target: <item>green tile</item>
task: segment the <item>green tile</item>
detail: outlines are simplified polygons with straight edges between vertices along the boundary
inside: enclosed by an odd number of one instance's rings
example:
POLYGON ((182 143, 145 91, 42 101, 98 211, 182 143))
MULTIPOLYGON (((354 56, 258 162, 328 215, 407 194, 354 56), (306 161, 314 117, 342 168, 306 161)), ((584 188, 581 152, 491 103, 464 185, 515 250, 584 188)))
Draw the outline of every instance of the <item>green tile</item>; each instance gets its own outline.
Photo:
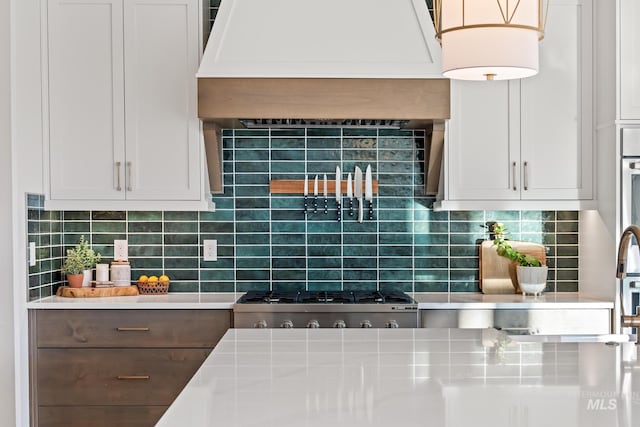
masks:
MULTIPOLYGON (((132 270, 145 268, 144 269, 148 270, 152 270, 154 275, 160 275, 163 267, 163 258, 137 258, 131 257, 129 260, 132 270)), ((175 277, 170 275, 172 279, 175 277)))
POLYGON ((394 291, 409 292, 413 292, 413 281, 406 281, 406 282, 394 280, 387 282, 380 280, 379 285, 379 289, 382 291, 394 291))
POLYGON ((474 269, 467 269, 469 270, 461 269, 453 270, 450 271, 450 279, 453 281, 472 281, 478 279, 478 271, 474 269))
POLYGON ((307 148, 312 149, 318 148, 331 149, 340 149, 342 145, 340 138, 333 138, 327 137, 325 138, 309 138, 307 141, 307 148))
POLYGON ((268 280, 270 279, 270 274, 269 270, 260 270, 253 269, 249 270, 236 270, 236 280, 240 281, 245 280, 249 281, 268 280))
POLYGON ((415 292, 447 292, 449 287, 448 282, 438 281, 431 282, 419 281, 416 280, 414 286, 415 292))
POLYGON ((109 222, 106 221, 102 222, 94 222, 92 226, 92 233, 126 233, 127 229, 127 225, 126 222, 109 222))
POLYGON ((341 255, 341 248, 338 246, 309 246, 307 249, 307 255, 311 257, 323 257, 321 256, 330 257, 336 257, 341 255))
POLYGON ((271 146, 272 150, 275 149, 289 149, 293 150, 297 149, 304 150, 305 146, 305 140, 302 138, 271 138, 271 146))
POLYGON ((277 150, 272 150, 270 154, 271 158, 271 161, 304 161, 307 155, 304 149, 299 149, 297 150, 287 147, 287 149, 277 150))
POLYGON ((290 269, 292 270, 284 269, 274 269, 272 272, 272 278, 275 282, 275 280, 295 280, 304 282, 306 278, 306 271, 303 269, 290 269))
POLYGON ((143 257, 156 256, 160 257, 163 256, 163 250, 162 246, 139 246, 129 245, 129 256, 134 257, 143 257))
POLYGON ((374 246, 363 246, 349 245, 343 247, 343 256, 347 257, 348 256, 356 256, 373 257, 377 256, 377 248, 374 246))
POLYGON ((128 221, 162 221, 162 212, 158 211, 129 211, 128 214, 128 221))
MULTIPOLYGON (((235 129, 236 144, 244 147, 252 140, 248 138, 246 139, 241 137, 265 137, 269 136, 269 129, 235 129)), ((260 140, 260 141, 269 143, 267 139, 256 138, 256 140, 260 140)))
MULTIPOLYGON (((298 173, 303 174, 306 170, 306 165, 302 162, 278 161, 272 161, 271 164, 271 174, 282 173, 298 173)), ((293 179, 292 177, 288 179, 293 179)))
POLYGON ((235 285, 233 281, 225 282, 218 282, 200 281, 200 291, 203 293, 208 293, 227 292, 231 293, 235 291, 235 285))
POLYGON ((235 156, 236 166, 240 162, 253 162, 268 163, 269 157, 269 150, 257 150, 235 150, 235 156))
POLYGON ((262 186, 269 185, 269 175, 266 173, 246 173, 242 174, 236 174, 235 185, 260 185, 262 186))
POLYGON ((270 289, 269 282, 261 281, 240 281, 236 283, 236 292, 246 292, 255 290, 256 291, 265 291, 270 289))
POLYGON ((235 204, 237 209, 269 209, 270 205, 270 200, 266 197, 245 197, 241 198, 237 198, 235 204))
POLYGON ((373 269, 377 268, 377 260, 373 258, 350 258, 346 257, 348 258, 343 258, 343 269, 373 269))
POLYGON ((241 257, 269 257, 271 250, 270 246, 266 245, 252 245, 250 246, 236 246, 236 256, 241 257))
POLYGON ((199 243, 197 234, 164 234, 164 244, 169 245, 180 245, 191 244, 196 245, 199 243))
POLYGON ((186 245, 174 246, 170 245, 166 245, 164 248, 164 256, 167 257, 187 256, 196 257, 200 255, 199 246, 186 245))
POLYGON ((236 237, 236 245, 255 245, 268 244, 270 243, 270 239, 268 234, 237 234, 236 237))
POLYGON ((233 281, 235 277, 234 270, 230 269, 228 270, 201 270, 201 280, 216 281, 233 281))
POLYGON ((269 172, 269 162, 235 162, 235 169, 236 173, 262 172, 269 172))
POLYGON ((561 281, 556 283, 556 291, 559 292, 578 292, 579 288, 578 287, 578 282, 576 281, 561 281))
POLYGON ((341 134, 341 129, 339 128, 308 128, 307 131, 307 136, 312 137, 338 136, 342 135, 341 134))
POLYGON ((199 258, 190 258, 184 257, 180 258, 176 257, 166 257, 164 263, 165 269, 197 269, 199 266, 199 258))
POLYGON ((343 272, 343 279, 346 281, 377 281, 377 270, 352 269, 346 270, 346 268, 343 272))
POLYGON ((133 234, 129 233, 127 238, 130 245, 139 244, 162 244, 163 241, 162 234, 155 234, 151 233, 141 234, 133 234))
POLYGON ((246 209, 248 210, 236 209, 236 221, 268 221, 270 212, 267 210, 252 210, 246 209))
POLYGON ((310 269, 340 269, 342 266, 342 259, 338 257, 330 258, 322 258, 309 258, 308 260, 302 259, 301 268, 307 267, 310 269))
POLYGON ((417 283, 419 281, 424 282, 443 281, 447 281, 449 278, 449 271, 442 269, 431 269, 433 270, 425 269, 415 269, 414 272, 414 279, 417 283))
POLYGON ((450 286, 450 291, 453 292, 474 292, 476 293, 480 291, 480 290, 479 286, 477 282, 473 282, 469 281, 471 282, 452 282, 450 286))
POLYGON ((290 245, 305 245, 307 239, 305 234, 272 234, 271 241, 273 245, 283 245, 281 244, 290 245))
POLYGON ((411 245, 413 242, 413 235, 411 234, 395 233, 397 234, 379 234, 379 243, 382 245, 411 245))
POLYGON ((164 274, 168 275, 173 281, 190 280, 198 280, 198 271, 194 269, 183 269, 185 270, 177 269, 165 269, 164 274))
MULTIPOLYGON (((319 149, 308 149, 306 152, 306 158, 308 162, 321 161, 330 161, 339 164, 341 159, 341 154, 339 150, 319 149)), ((331 178, 335 178, 334 174, 331 178)), ((323 169, 326 171, 328 169, 323 169)), ((304 156, 301 158, 304 159, 304 156)), ((335 166, 334 169, 335 172, 335 166)))
POLYGON ((269 258, 236 258, 236 269, 251 269, 253 268, 258 269, 267 269, 271 267, 271 263, 269 258))
POLYGON ((273 291, 284 292, 297 291, 301 291, 305 290, 306 285, 304 281, 296 282, 289 282, 291 281, 283 282, 277 282, 273 281, 273 291))
POLYGON ((63 224, 63 229, 65 233, 81 233, 79 232, 89 233, 92 225, 88 222, 81 222, 65 221, 63 224))
POLYGON ((413 276, 412 270, 381 270, 379 273, 379 279, 387 281, 391 280, 408 281, 412 280, 413 276))
POLYGON ((287 129, 272 129, 271 131, 271 135, 275 137, 292 136, 304 136, 305 134, 305 129, 301 128, 291 128, 287 129))
POLYGON ((187 292, 191 293, 198 292, 199 288, 199 283, 195 282, 172 281, 169 287, 169 292, 178 292, 183 293, 187 292))
POLYGON ((234 233, 234 222, 204 222, 200 224, 200 233, 234 233))
POLYGON ((164 221, 198 221, 198 212, 189 212, 169 211, 165 211, 164 214, 164 221))
POLYGON ((557 243, 561 245, 564 244, 578 244, 578 235, 576 234, 560 233, 556 233, 557 243))
MULTIPOLYGON (((414 258, 414 264, 416 269, 445 269, 449 267, 449 258, 420 258, 416 257, 418 258, 414 258)), ((453 268, 454 267, 453 258, 450 266, 453 268)), ((461 268, 459 265, 454 268, 461 268)), ((477 259, 476 261, 476 267, 477 265, 477 259)))
POLYGON ((63 214, 63 219, 66 221, 89 221, 91 217, 91 215, 89 211, 64 211, 63 214))
POLYGON ((378 262, 379 262, 379 269, 394 268, 400 268, 411 269, 413 266, 413 258, 389 258, 381 257, 378 262))
POLYGON ((451 221, 484 221, 484 212, 480 211, 450 211, 450 217, 451 221))
POLYGON ((343 135, 344 137, 353 136, 377 136, 378 129, 374 128, 344 128, 343 131, 343 135))
POLYGON ((91 214, 92 219, 95 221, 108 221, 127 220, 127 213, 124 211, 93 211, 91 214))
MULTIPOLYGON (((557 222, 556 225, 556 231, 560 233, 564 233, 573 232, 577 233, 579 231, 578 228, 578 222, 557 222)), ((550 230, 544 230, 547 231, 552 231, 550 230)))
MULTIPOLYGON (((307 260, 304 258, 281 258, 273 257, 271 265, 273 269, 302 269, 306 268, 307 264, 307 260)), ((334 268, 336 267, 334 264, 334 268)), ((339 268, 339 264, 337 267, 339 268)))
POLYGON ((162 232, 163 229, 162 222, 128 222, 128 233, 139 233, 158 232, 162 232))
POLYGON ((309 269, 307 276, 308 280, 318 280, 337 281, 342 280, 343 276, 342 275, 342 271, 338 269, 331 270, 325 269, 309 269))
MULTIPOLYGON (((222 270, 233 270, 235 263, 235 258, 232 257, 234 253, 232 253, 226 258, 221 255, 219 255, 216 261, 206 261, 200 260, 200 269, 222 270)), ((206 271, 202 270, 200 271, 206 271)))
MULTIPOLYGON (((113 245, 113 240, 127 240, 127 236, 124 232, 119 234, 97 234, 93 235, 92 240, 92 244, 97 245, 113 245)), ((65 234, 65 243, 67 243, 66 238, 69 234, 65 234)))
POLYGON ((579 212, 575 211, 558 211, 557 210, 556 215, 557 220, 562 221, 568 220, 569 221, 578 221, 579 219, 579 212))
POLYGON ((198 225, 197 221, 191 222, 172 222, 164 221, 164 233, 198 233, 198 225))
POLYGON ((331 291, 342 290, 342 282, 340 277, 340 280, 335 282, 329 281, 321 281, 323 282, 309 280, 308 282, 307 289, 310 291, 331 291))

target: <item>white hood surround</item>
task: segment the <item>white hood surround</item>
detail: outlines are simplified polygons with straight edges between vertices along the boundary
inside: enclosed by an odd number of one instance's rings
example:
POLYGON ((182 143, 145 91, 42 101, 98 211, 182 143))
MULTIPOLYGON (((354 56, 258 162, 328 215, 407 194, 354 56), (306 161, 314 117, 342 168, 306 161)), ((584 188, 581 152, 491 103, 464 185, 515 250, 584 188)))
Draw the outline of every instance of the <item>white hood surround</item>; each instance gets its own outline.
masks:
POLYGON ((363 119, 367 125, 372 120, 401 120, 405 127, 431 130, 434 123, 441 123, 450 116, 449 80, 441 77, 440 47, 435 38, 435 31, 425 0, 223 0, 215 20, 198 72, 198 115, 205 123, 205 138, 211 171, 211 161, 219 162, 219 128, 241 128, 240 119, 253 119, 279 127, 290 118, 341 124, 340 120, 363 119))

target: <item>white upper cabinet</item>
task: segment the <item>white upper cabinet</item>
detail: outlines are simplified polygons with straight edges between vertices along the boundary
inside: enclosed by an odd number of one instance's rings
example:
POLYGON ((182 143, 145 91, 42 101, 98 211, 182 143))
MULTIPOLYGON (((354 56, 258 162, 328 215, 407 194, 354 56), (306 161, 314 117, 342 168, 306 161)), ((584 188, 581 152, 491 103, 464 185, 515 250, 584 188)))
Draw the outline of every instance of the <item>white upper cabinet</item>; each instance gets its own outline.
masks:
POLYGON ((49 177, 46 207, 54 209, 207 209, 207 196, 204 192, 201 131, 197 111, 197 82, 195 76, 200 58, 200 0, 48 0, 45 20, 47 45, 43 56, 48 66, 45 78, 45 111, 48 115, 48 131, 45 135, 45 177, 49 177))
POLYGON ((637 0, 619 0, 620 15, 619 20, 619 43, 620 63, 619 74, 620 96, 620 105, 619 118, 623 120, 636 120, 640 119, 640 24, 640 2, 637 0))
POLYGON ((534 77, 506 82, 452 82, 452 116, 449 124, 446 156, 444 198, 435 208, 445 209, 587 209, 593 202, 593 163, 591 77, 591 38, 592 6, 590 0, 551 0, 545 37, 540 43, 540 73, 534 77))

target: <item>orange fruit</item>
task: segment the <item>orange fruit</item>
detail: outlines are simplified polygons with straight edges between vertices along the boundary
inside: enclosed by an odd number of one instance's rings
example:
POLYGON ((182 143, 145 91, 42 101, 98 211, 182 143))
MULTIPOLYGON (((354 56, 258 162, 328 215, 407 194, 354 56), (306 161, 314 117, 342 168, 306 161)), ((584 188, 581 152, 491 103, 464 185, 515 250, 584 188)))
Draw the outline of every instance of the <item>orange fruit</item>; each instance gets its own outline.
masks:
POLYGON ((159 277, 159 281, 161 284, 165 284, 169 282, 170 280, 170 278, 166 275, 162 275, 159 277))
POLYGON ((153 284, 157 283, 158 281, 158 277, 156 276, 150 276, 148 279, 148 283, 153 284))
POLYGON ((138 279, 138 283, 147 283, 149 279, 148 276, 144 275, 140 275, 138 279))

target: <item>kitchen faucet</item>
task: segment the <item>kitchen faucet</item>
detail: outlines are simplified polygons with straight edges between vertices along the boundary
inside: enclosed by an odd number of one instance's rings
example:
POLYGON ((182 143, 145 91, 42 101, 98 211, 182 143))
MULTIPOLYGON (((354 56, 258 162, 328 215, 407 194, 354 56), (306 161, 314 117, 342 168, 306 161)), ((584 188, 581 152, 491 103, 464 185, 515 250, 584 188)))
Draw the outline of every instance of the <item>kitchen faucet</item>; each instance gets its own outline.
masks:
MULTIPOLYGON (((626 266, 631 237, 635 237, 636 241, 640 244, 640 227, 636 225, 631 225, 626 228, 621 235, 618 249, 616 278, 620 279, 624 279, 626 275, 626 266)), ((637 315, 625 315, 624 311, 623 296, 623 287, 621 282, 620 287, 620 301, 621 323, 621 328, 630 327, 640 327, 640 309, 637 315)), ((636 339, 636 344, 640 344, 640 340, 636 339)))

